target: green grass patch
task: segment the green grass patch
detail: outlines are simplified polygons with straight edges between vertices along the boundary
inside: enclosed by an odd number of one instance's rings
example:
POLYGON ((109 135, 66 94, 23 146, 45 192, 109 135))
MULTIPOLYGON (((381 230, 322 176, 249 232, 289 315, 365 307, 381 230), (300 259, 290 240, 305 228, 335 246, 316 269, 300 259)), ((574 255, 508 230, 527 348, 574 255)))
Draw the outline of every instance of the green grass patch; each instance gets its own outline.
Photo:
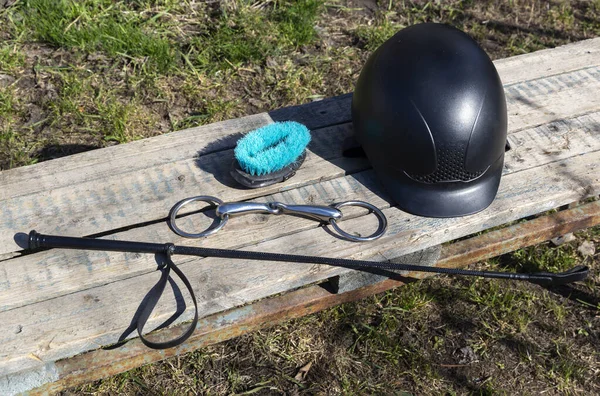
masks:
POLYGON ((0 87, 0 170, 10 169, 14 167, 28 165, 36 162, 35 158, 29 157, 33 147, 39 143, 34 140, 28 135, 26 130, 22 131, 20 127, 22 122, 23 110, 21 104, 13 86, 0 87))
POLYGON ((408 312, 416 313, 425 308, 435 299, 427 291, 423 282, 417 282, 408 285, 396 292, 387 292, 385 302, 384 311, 393 312, 408 312))
POLYGON ((13 73, 25 65, 25 57, 15 46, 11 45, 5 45, 0 47, 0 72, 9 73, 13 73))
POLYGON ((78 48, 88 53, 100 51, 112 56, 117 55, 134 58, 146 58, 145 63, 149 70, 154 69, 161 73, 167 72, 177 65, 177 50, 166 37, 166 32, 158 32, 144 28, 145 19, 141 14, 122 9, 123 3, 118 4, 108 0, 87 0, 83 1, 67 0, 26 0, 22 7, 22 29, 31 29, 33 37, 40 41, 67 48, 78 48))
POLYGON ((99 116, 101 117, 103 127, 104 140, 109 141, 113 141, 119 143, 125 143, 131 140, 135 139, 135 137, 132 133, 130 126, 132 114, 135 106, 132 104, 126 104, 122 103, 113 96, 109 96, 100 100, 96 101, 99 116))
POLYGON ((574 26, 575 20, 574 11, 571 4, 564 2, 557 4, 553 5, 548 11, 548 16, 547 14, 548 22, 546 22, 550 25, 560 29, 570 29, 574 26))
POLYGON ((532 246, 512 252, 511 256, 520 272, 538 272, 542 271, 559 272, 565 271, 573 267, 577 263, 578 259, 577 254, 573 246, 567 245, 553 247, 547 244, 543 245, 532 246))
POLYGON ((551 351, 549 355, 550 359, 547 360, 546 365, 546 370, 545 374, 549 379, 558 380, 558 385, 559 389, 565 389, 574 381, 579 381, 584 378, 587 370, 585 365, 577 357, 576 346, 562 340, 554 340, 554 350, 551 351))
POLYGON ((562 325, 565 321, 566 316, 567 318, 567 308, 562 301, 557 301, 548 294, 544 294, 543 301, 544 306, 547 311, 552 313, 555 320, 557 324, 562 325))
POLYGON ((55 83, 59 88, 57 97, 46 104, 49 113, 47 123, 49 127, 59 132, 86 133, 104 141, 123 143, 139 138, 134 131, 145 123, 153 121, 142 114, 139 114, 140 106, 135 97, 131 98, 124 96, 119 88, 111 87, 110 82, 85 71, 74 69, 66 69, 53 71, 55 83))
POLYGON ((265 20, 263 15, 257 12, 249 11, 243 11, 230 18, 223 17, 217 21, 217 25, 213 29, 198 37, 192 39, 190 51, 186 56, 194 61, 194 66, 213 71, 217 69, 227 68, 240 65, 244 63, 264 60, 269 54, 274 52, 276 47, 273 39, 276 33, 272 24, 265 20), (265 38, 264 33, 269 33, 265 38))
POLYGON ((509 37, 505 45, 507 50, 511 56, 523 54, 543 49, 547 47, 540 39, 539 35, 533 34, 529 34, 525 35, 513 35, 509 37))
POLYGON ((0 170, 8 169, 19 166, 23 166, 33 164, 37 162, 37 158, 30 156, 36 143, 31 141, 10 126, 0 126, 0 170))
POLYGON ((13 113, 13 107, 15 104, 15 100, 13 90, 9 87, 4 88, 0 87, 0 118, 6 118, 13 113))
POLYGON ((277 2, 272 17, 276 23, 281 37, 288 41, 290 45, 295 47, 311 43, 316 37, 316 32, 314 28, 314 24, 317 16, 323 4, 322 0, 288 0, 277 2))
POLYGON ((265 10, 257 9, 242 1, 236 1, 237 6, 235 10, 229 13, 224 13, 214 20, 214 24, 192 39, 185 55, 185 59, 195 67, 212 72, 220 69, 235 68, 248 63, 262 63, 270 56, 275 56, 313 42, 316 37, 314 26, 317 16, 322 7, 322 0, 300 0, 298 1, 279 1, 265 10))
POLYGON ((365 48, 370 51, 374 51, 403 27, 402 25, 392 23, 387 18, 378 22, 373 26, 359 26, 355 31, 355 35, 362 41, 365 48))
POLYGON ((480 308, 480 318, 481 324, 491 338, 498 337, 509 334, 526 332, 535 315, 535 301, 538 298, 533 294, 527 291, 514 286, 510 287, 500 282, 479 279, 471 284, 466 294, 467 298, 473 303, 477 304, 480 308))

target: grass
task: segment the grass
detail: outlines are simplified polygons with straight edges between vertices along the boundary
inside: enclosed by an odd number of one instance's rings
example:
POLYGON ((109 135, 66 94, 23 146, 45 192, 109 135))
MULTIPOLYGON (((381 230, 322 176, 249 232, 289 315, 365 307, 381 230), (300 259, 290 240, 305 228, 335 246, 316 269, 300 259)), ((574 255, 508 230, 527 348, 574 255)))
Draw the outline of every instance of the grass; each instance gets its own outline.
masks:
POLYGON ((32 38, 59 47, 81 50, 90 53, 101 51, 111 56, 120 56, 128 58, 148 58, 144 65, 147 70, 155 69, 160 73, 167 72, 175 67, 177 59, 175 50, 167 38, 167 32, 146 27, 149 18, 145 18, 136 12, 129 12, 125 4, 99 0, 76 1, 72 0, 27 0, 22 3, 20 28, 24 30, 30 28, 32 38))
POLYGON ((233 8, 225 6, 212 21, 184 37, 177 37, 168 28, 176 26, 168 23, 161 24, 162 17, 172 16, 174 5, 169 2, 115 2, 108 0, 26 0, 21 5, 16 30, 29 31, 29 37, 51 45, 89 53, 101 52, 113 57, 120 57, 133 60, 142 65, 143 72, 168 74, 190 62, 193 68, 205 69, 214 72, 223 68, 240 66, 249 62, 263 62, 268 56, 280 54, 311 42, 317 37, 313 24, 322 4, 321 0, 280 1, 257 8, 244 1, 232 2, 233 8), (164 6, 160 13, 155 11, 158 5, 164 6), (188 39, 181 43, 182 38, 188 39))
POLYGON ((0 91, 0 116, 6 117, 12 113, 13 108, 15 100, 13 90, 10 88, 2 88, 0 91))
POLYGON ((0 46, 0 72, 11 74, 15 72, 25 65, 24 56, 16 47, 8 45, 0 46))
POLYGON ((2 127, 0 130, 0 149, 9 152, 9 156, 4 158, 3 162, 7 163, 9 167, 14 167, 24 165, 30 165, 36 163, 36 159, 31 157, 31 153, 32 149, 31 144, 18 133, 10 127, 2 127))
POLYGON ((513 253, 513 257, 519 264, 519 270, 524 271, 539 271, 562 272, 574 266, 580 259, 577 254, 576 249, 572 246, 561 248, 549 248, 537 246, 533 246, 513 253))
POLYGON ((376 49, 391 37, 402 28, 402 25, 395 25, 386 18, 383 19, 376 22, 374 26, 360 26, 356 29, 355 34, 364 44, 364 48, 369 51, 373 51, 376 49))
MULTIPOLYGON (((18 0, 0 11, 0 170, 204 124, 350 92, 368 55, 400 28, 420 22, 447 22, 467 32, 495 59, 530 52, 600 35, 600 0, 542 2, 535 0, 470 1, 254 0, 202 1, 150 0, 18 0)), ((599 245, 600 227, 578 235, 579 240, 557 248, 544 243, 480 264, 484 268, 515 271, 560 271, 582 262, 596 271, 587 282, 567 291, 494 281, 439 278, 425 280, 351 304, 346 304, 210 347, 64 392, 98 394, 386 394, 423 394, 598 393, 599 341, 598 257, 584 258, 576 251, 579 241, 590 240, 599 245), (309 362, 313 365, 301 381, 294 378, 309 362)))
POLYGON ((294 50, 303 45, 311 43, 317 36, 313 26, 316 16, 322 5, 322 1, 312 0, 280 1, 264 10, 241 6, 232 13, 223 13, 216 19, 214 24, 192 39, 184 57, 193 66, 213 73, 219 70, 230 68, 238 68, 251 62, 264 63, 269 56, 275 56, 294 50))

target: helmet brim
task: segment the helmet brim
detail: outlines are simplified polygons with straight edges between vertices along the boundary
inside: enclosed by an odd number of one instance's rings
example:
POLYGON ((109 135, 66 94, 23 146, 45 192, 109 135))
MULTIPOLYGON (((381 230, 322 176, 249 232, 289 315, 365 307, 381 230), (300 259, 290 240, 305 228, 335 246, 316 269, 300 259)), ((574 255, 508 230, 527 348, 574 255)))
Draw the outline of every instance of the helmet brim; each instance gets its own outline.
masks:
POLYGON ((417 182, 406 175, 403 171, 382 167, 385 172, 376 172, 386 191, 398 205, 400 209, 412 214, 420 216, 442 218, 465 216, 482 211, 492 203, 497 193, 503 169, 504 159, 503 153, 480 177, 472 181, 429 184, 417 182))

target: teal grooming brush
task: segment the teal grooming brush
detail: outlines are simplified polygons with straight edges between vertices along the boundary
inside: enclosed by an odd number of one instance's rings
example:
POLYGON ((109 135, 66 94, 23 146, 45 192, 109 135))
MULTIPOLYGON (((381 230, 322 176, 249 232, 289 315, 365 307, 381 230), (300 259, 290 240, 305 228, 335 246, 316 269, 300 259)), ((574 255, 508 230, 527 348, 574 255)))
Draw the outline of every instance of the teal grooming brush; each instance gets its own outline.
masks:
POLYGON ((230 173, 234 179, 244 186, 251 188, 258 188, 284 181, 292 177, 303 162, 306 155, 306 147, 311 140, 310 131, 302 124, 291 121, 273 123, 250 132, 238 141, 234 151, 235 159, 230 173))

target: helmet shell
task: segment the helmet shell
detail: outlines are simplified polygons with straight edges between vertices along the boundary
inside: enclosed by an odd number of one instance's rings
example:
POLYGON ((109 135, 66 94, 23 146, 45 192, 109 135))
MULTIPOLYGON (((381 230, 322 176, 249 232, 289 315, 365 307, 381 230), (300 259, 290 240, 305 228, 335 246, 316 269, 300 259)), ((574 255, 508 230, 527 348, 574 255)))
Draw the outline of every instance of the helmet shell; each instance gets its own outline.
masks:
POLYGON ((451 217, 472 214, 484 209, 495 199, 503 167, 507 128, 507 113, 503 86, 492 61, 473 39, 458 29, 442 24, 426 23, 411 26, 400 31, 382 45, 369 57, 358 79, 352 101, 352 115, 355 136, 364 149, 381 183, 400 208, 414 214, 433 217, 451 217))

